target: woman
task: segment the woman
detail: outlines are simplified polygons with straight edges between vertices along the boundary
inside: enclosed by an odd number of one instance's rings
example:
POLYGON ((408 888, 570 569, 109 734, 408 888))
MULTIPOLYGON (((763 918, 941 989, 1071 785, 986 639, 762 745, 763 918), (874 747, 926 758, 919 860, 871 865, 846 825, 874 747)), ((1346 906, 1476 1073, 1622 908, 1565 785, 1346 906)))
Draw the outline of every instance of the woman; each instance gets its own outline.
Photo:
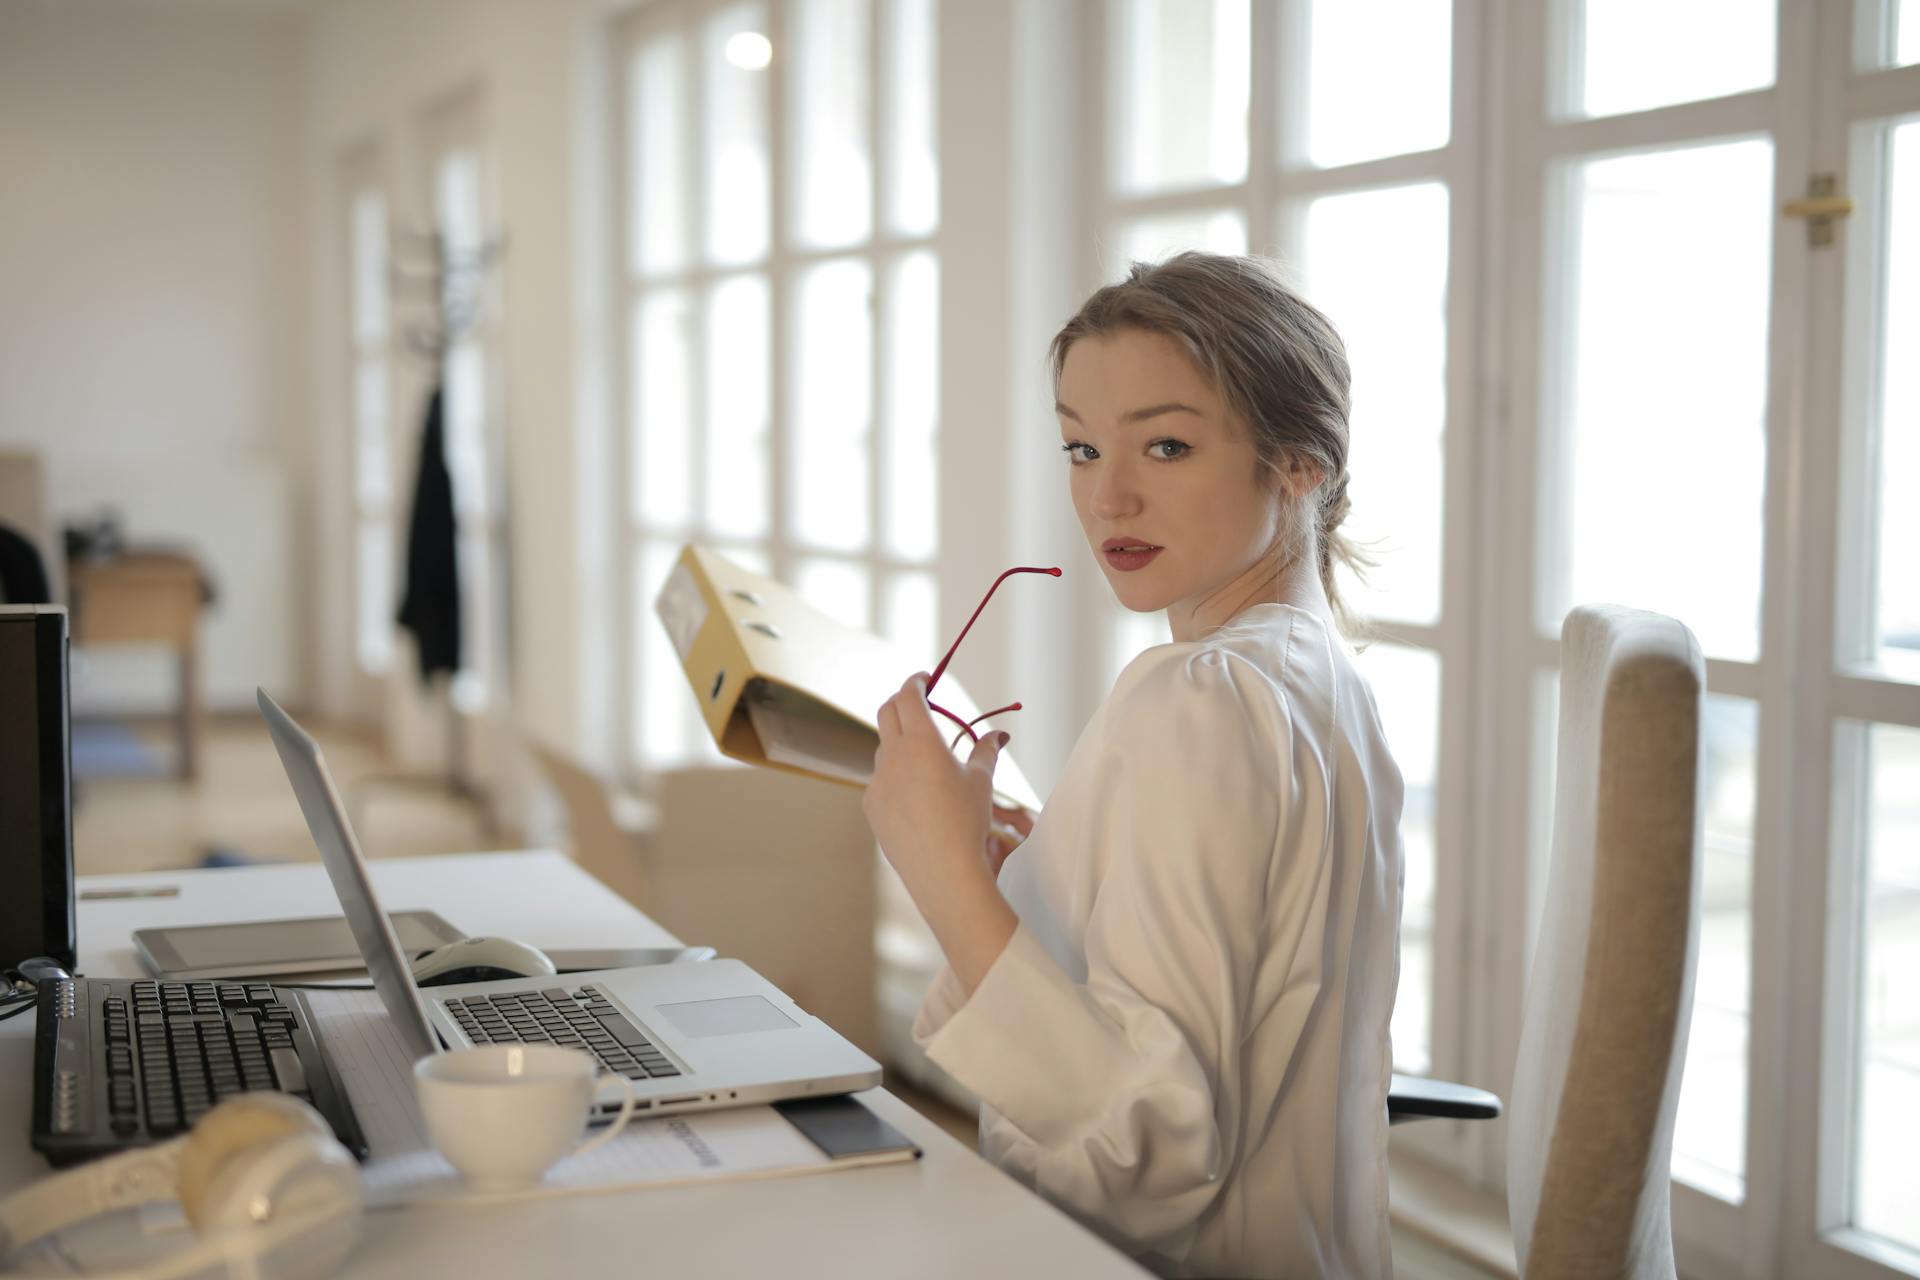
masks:
POLYGON ((1342 644, 1333 561, 1354 554, 1337 530, 1347 510, 1348 366, 1331 325, 1258 260, 1187 253, 1096 292, 1052 343, 1058 413, 1073 502, 1089 544, 1120 601, 1134 611, 1165 610, 1174 640, 1134 658, 1083 732, 1049 801, 1016 851, 990 841, 990 777, 1006 733, 986 734, 964 764, 950 754, 917 675, 879 711, 881 744, 864 807, 880 841, 948 958, 914 1029, 933 1061, 982 1098, 982 1152, 1153 1268, 1170 1275, 1381 1276, 1389 1274, 1386 1161, 1389 1020, 1398 971, 1402 789, 1369 692, 1342 644))

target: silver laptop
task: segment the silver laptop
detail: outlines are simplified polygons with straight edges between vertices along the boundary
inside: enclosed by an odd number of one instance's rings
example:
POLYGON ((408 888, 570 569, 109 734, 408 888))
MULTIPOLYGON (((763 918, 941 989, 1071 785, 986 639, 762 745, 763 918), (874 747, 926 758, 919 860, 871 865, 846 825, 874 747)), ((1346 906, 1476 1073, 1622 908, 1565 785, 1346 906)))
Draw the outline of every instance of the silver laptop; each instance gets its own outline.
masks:
MULTIPOLYGON (((632 1083, 642 1109, 652 1112, 705 1109, 854 1091, 881 1083, 881 1066, 744 964, 729 959, 418 988, 388 917, 378 904, 361 852, 317 743, 261 689, 257 699, 378 995, 414 1058, 449 1048, 488 1043, 560 1043, 598 1057, 603 1073, 619 1074, 632 1083)), ((608 1079, 599 1095, 603 1109, 613 1109, 624 1093, 608 1079)))

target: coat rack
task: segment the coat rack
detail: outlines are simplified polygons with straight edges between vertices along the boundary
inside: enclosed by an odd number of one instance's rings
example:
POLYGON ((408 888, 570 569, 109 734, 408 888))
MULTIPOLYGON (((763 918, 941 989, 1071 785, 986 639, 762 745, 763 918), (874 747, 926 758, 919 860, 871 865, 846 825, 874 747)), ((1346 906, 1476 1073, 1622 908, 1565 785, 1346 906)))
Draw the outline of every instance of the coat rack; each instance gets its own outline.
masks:
POLYGON ((438 230, 394 226, 391 241, 399 251, 389 272, 391 292, 396 299, 425 300, 431 311, 426 321, 401 326, 402 344, 407 352, 431 363, 437 373, 448 349, 479 326, 485 311, 487 275, 505 255, 508 239, 502 232, 471 248, 455 248, 446 234, 438 230))

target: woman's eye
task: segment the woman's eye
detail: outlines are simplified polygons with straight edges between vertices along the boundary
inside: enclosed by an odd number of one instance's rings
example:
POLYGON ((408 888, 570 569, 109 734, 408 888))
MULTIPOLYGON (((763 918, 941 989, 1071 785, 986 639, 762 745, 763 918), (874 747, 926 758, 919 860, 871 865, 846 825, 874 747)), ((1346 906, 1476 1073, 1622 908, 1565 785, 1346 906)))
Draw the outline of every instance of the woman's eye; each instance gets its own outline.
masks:
POLYGON ((1076 442, 1062 445, 1062 451, 1068 455, 1071 463, 1078 465, 1084 462, 1092 460, 1100 455, 1091 446, 1083 443, 1076 442))
POLYGON ((1180 457, 1190 450, 1191 446, 1175 439, 1161 439, 1152 442, 1148 447, 1155 452, 1155 456, 1164 459, 1172 459, 1180 457))

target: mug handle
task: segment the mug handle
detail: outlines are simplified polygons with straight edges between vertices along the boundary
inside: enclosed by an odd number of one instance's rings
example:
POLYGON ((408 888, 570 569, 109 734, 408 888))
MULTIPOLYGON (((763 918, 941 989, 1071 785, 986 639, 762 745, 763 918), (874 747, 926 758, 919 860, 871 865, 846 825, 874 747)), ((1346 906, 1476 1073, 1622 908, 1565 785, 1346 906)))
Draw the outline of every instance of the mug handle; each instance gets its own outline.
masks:
POLYGON ((626 1127, 636 1107, 637 1095, 631 1081, 616 1073, 608 1073, 610 1078, 617 1081, 622 1086, 625 1095, 619 1112, 612 1124, 603 1132, 585 1141, 570 1152, 570 1156, 579 1156, 596 1149, 614 1138, 626 1127))

